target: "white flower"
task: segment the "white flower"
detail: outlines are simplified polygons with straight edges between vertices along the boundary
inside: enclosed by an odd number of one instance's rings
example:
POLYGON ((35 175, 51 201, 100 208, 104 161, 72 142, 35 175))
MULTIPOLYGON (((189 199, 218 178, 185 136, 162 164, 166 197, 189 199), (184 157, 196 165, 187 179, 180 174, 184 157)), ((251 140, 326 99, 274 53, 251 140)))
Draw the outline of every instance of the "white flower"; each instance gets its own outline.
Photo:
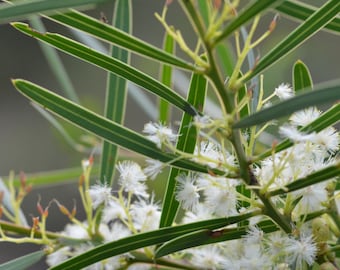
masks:
POLYGON ((300 215, 320 210, 323 208, 323 203, 328 200, 328 195, 326 189, 326 184, 328 184, 324 182, 318 184, 309 186, 305 188, 295 192, 293 192, 294 196, 294 197, 298 197, 302 195, 302 198, 298 203, 295 209, 297 213, 295 214, 300 215))
POLYGON ((182 203, 183 208, 187 210, 193 210, 194 212, 198 209, 197 208, 199 201, 200 195, 199 195, 197 186, 195 185, 196 179, 196 175, 190 174, 192 173, 186 174, 183 173, 176 177, 178 184, 176 198, 180 203, 182 203))
POLYGON ((330 127, 328 128, 323 130, 313 136, 311 136, 310 141, 314 143, 321 147, 321 149, 334 153, 338 151, 339 149, 339 134, 336 129, 332 128, 334 127, 330 127))
POLYGON ((306 109, 298 111, 292 114, 290 118, 289 119, 293 125, 298 126, 305 126, 317 119, 320 116, 321 112, 315 107, 311 107, 306 109))
POLYGON ((147 192, 146 191, 147 188, 145 184, 146 176, 140 166, 136 163, 132 161, 124 161, 117 164, 117 170, 118 170, 120 174, 119 181, 120 186, 124 189, 125 192, 130 192, 138 196, 141 196, 146 198, 149 196, 147 192))
POLYGON ((70 254, 70 247, 68 246, 64 246, 66 247, 61 248, 54 252, 48 255, 46 259, 46 263, 50 266, 54 266, 59 264, 64 261, 67 260, 70 254))
POLYGON ((202 141, 200 145, 200 148, 196 147, 194 153, 197 157, 194 158, 194 161, 205 164, 212 168, 216 168, 217 167, 219 163, 223 163, 225 159, 222 153, 219 148, 213 143, 209 141, 202 141))
POLYGON ((67 224, 64 229, 63 234, 64 234, 73 238, 80 239, 87 239, 89 238, 87 230, 86 231, 85 226, 87 225, 81 226, 77 224, 67 224))
POLYGON ((108 223, 115 220, 116 219, 125 220, 127 217, 123 206, 113 200, 111 200, 104 208, 103 210, 102 219, 103 222, 108 223))
POLYGON ((288 254, 288 260, 290 264, 295 265, 295 269, 303 269, 303 265, 305 261, 309 266, 313 264, 317 253, 317 247, 312 237, 312 235, 308 235, 302 234, 299 240, 293 239, 295 238, 290 238, 287 241, 285 250, 288 254))
POLYGON ((312 134, 305 134, 297 130, 297 128, 293 126, 286 125, 279 127, 279 131, 282 136, 286 137, 292 141, 295 142, 302 142, 310 140, 310 138, 314 135, 312 134))
POLYGON ((275 87, 274 94, 279 97, 279 99, 283 100, 288 99, 294 96, 294 93, 292 88, 287 84, 281 83, 276 89, 275 87))
POLYGON ((136 203, 132 204, 131 209, 131 215, 133 219, 134 223, 136 229, 143 232, 157 229, 159 227, 159 223, 161 214, 159 205, 153 202, 153 197, 152 197, 150 202, 147 202, 144 200, 137 201, 136 203))
POLYGON ((221 253, 217 246, 213 245, 208 245, 210 246, 191 249, 190 252, 193 256, 189 260, 199 269, 221 269, 222 263, 224 262, 224 258, 221 253))
POLYGON ((209 187, 204 190, 205 200, 206 207, 213 213, 217 215, 218 216, 224 217, 232 215, 237 213, 236 209, 237 203, 236 191, 235 188, 231 187, 209 187))
POLYGON ((146 136, 146 137, 153 142, 160 148, 162 144, 166 143, 164 144, 175 142, 178 136, 178 135, 173 133, 173 131, 169 128, 158 123, 150 123, 152 122, 145 124, 143 131, 145 133, 150 134, 146 136))
POLYGON ((95 209, 100 205, 103 203, 106 204, 111 200, 111 188, 101 184, 97 184, 92 186, 91 186, 88 192, 91 198, 92 202, 92 207, 95 209))
POLYGON ((253 226, 249 226, 249 230, 248 230, 246 235, 244 237, 245 240, 247 245, 250 244, 260 244, 264 237, 264 232, 255 225, 253 226))
POLYGON ((163 169, 164 165, 163 163, 157 160, 149 159, 146 160, 146 161, 148 165, 143 170, 146 175, 152 179, 150 180, 154 180, 159 173, 161 173, 162 169, 163 169))

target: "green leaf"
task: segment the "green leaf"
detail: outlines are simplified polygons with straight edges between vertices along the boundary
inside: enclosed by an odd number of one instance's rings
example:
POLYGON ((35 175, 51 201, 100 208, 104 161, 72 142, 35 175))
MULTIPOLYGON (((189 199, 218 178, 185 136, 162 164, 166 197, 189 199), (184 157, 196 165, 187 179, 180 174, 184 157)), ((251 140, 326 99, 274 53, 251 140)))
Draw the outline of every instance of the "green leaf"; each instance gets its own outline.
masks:
POLYGON ((250 3, 242 10, 239 13, 233 20, 229 22, 225 29, 223 29, 220 35, 215 41, 215 43, 217 43, 221 41, 227 37, 236 30, 243 25, 247 24, 246 23, 257 15, 263 12, 269 8, 275 8, 275 7, 283 2, 283 0, 265 0, 257 1, 259 0, 255 0, 250 3))
POLYGON ((315 172, 305 177, 298 179, 282 188, 269 192, 269 196, 273 196, 277 195, 284 194, 298 190, 327 180, 340 175, 340 162, 337 162, 337 164, 332 166, 329 166, 325 168, 315 172))
MULTIPOLYGON (((158 230, 139 234, 131 236, 112 242, 101 245, 94 248, 68 260, 56 266, 51 268, 51 270, 66 270, 70 269, 74 270, 82 268, 102 260, 131 251, 144 247, 160 244, 170 240, 195 231, 204 230, 214 230, 237 222, 241 218, 238 216, 234 216, 232 217, 207 220, 188 224, 171 227, 162 228, 158 230)), ((249 213, 241 216, 243 218, 248 218, 254 215, 254 213, 249 213)))
MULTIPOLYGON (((185 169, 201 172, 208 172, 208 168, 204 166, 188 160, 180 159, 178 155, 173 154, 161 151, 155 144, 141 135, 131 130, 109 120, 88 110, 81 106, 76 104, 33 83, 23 80, 18 79, 13 81, 13 83, 18 90, 25 96, 61 117, 85 130, 94 134, 112 143, 120 146, 153 159, 159 160, 162 162, 185 169)), ((210 170, 218 175, 222 175, 224 173, 217 170, 210 170)))
MULTIPOLYGON (((126 108, 127 96, 127 80, 112 73, 108 73, 108 78, 105 101, 105 117, 117 123, 122 124, 124 121, 124 117, 126 108)), ((118 147, 104 140, 102 149, 101 162, 100 181, 108 186, 112 184, 115 167, 118 155, 118 147)), ((113 25, 125 32, 131 33, 132 31, 131 0, 118 0, 115 4, 113 19, 113 25)), ((129 52, 116 46, 111 46, 111 56, 125 63, 129 63, 129 52)))
MULTIPOLYGON (((177 213, 179 206, 179 202, 175 198, 176 178, 180 173, 184 173, 183 171, 176 168, 171 168, 167 183, 167 187, 163 202, 163 208, 160 223, 160 227, 164 227, 172 225, 177 213)), ((187 114, 183 114, 183 115, 179 132, 181 135, 178 140, 176 147, 179 150, 188 153, 193 153, 195 148, 197 137, 197 129, 193 126, 192 121, 193 120, 191 116, 187 114)), ((188 96, 188 101, 192 104, 197 108, 203 109, 206 95, 206 91, 207 83, 206 79, 201 75, 194 74, 191 79, 188 96)))
MULTIPOLYGON (((248 225, 236 228, 224 229, 213 231, 204 229, 202 230, 198 230, 176 238, 167 242, 157 249, 155 254, 155 258, 159 258, 166 255, 188 248, 195 247, 203 245, 238 239, 245 235, 249 229, 248 225)), ((271 221, 266 221, 260 222, 257 225, 260 229, 267 233, 277 231, 278 227, 271 221)), ((240 220, 245 220, 241 214, 240 216, 240 220)))
POLYGON ((0 270, 22 270, 26 269, 36 263, 41 259, 44 257, 45 253, 44 251, 40 250, 21 257, 19 257, 15 259, 8 262, 4 263, 0 265, 0 270))
POLYGON ((260 73, 283 57, 296 48, 321 29, 329 22, 338 15, 340 8, 340 0, 331 0, 326 2, 323 6, 314 13, 303 23, 292 32, 284 39, 271 50, 268 54, 263 57, 248 76, 243 80, 246 81, 260 73))
POLYGON ((313 88, 313 84, 309 69, 308 68, 301 60, 299 60, 294 64, 293 71, 293 88, 295 92, 297 92, 304 89, 311 89, 313 88))
MULTIPOLYGON (((316 11, 316 7, 301 2, 293 1, 286 0, 280 5, 276 7, 276 10, 292 18, 304 21, 316 11)), ((325 25, 325 29, 329 30, 339 35, 340 31, 340 18, 336 17, 329 23, 325 25)))
POLYGON ((289 115, 296 111, 312 106, 336 101, 340 99, 340 81, 334 81, 323 84, 321 84, 313 91, 307 91, 301 94, 289 99, 283 101, 275 105, 271 106, 240 120, 233 125, 233 128, 243 128, 264 123, 273 119, 277 119, 281 117, 289 115))
POLYGON ((53 15, 48 18, 62 24, 85 32, 104 41, 112 43, 125 49, 132 51, 141 55, 147 57, 185 69, 191 70, 195 70, 195 67, 191 64, 184 61, 175 56, 165 52, 162 50, 133 36, 107 24, 77 11, 70 11, 69 13, 53 15))
MULTIPOLYGON (((310 133, 315 132, 319 132, 324 129, 335 124, 340 121, 340 103, 338 103, 325 112, 319 117, 306 126, 302 127, 299 128, 299 131, 304 132, 310 133)), ((277 153, 288 148, 289 147, 291 147, 294 143, 288 139, 285 139, 277 145, 275 147, 275 153, 277 153)), ((256 158, 256 160, 261 160, 271 155, 272 155, 272 149, 269 149, 269 150, 263 153, 256 158)))
MULTIPOLYGON (((31 184, 35 186, 43 185, 56 184, 64 183, 65 181, 74 180, 74 181, 79 179, 79 177, 83 172, 83 171, 82 167, 75 167, 71 168, 68 168, 64 169, 41 172, 37 173, 25 174, 27 184, 31 184)), ((99 166, 95 165, 94 165, 91 170, 91 175, 96 175, 99 171, 99 166)), ((13 179, 14 181, 14 186, 16 187, 20 187, 20 179, 17 177, 13 179)), ((9 179, 5 177, 0 177, 5 181, 9 179)))
POLYGON ((197 1, 198 7, 200 12, 202 16, 203 22, 204 20, 204 25, 207 26, 209 25, 211 10, 209 1, 197 1))
MULTIPOLYGON (((65 96, 76 103, 81 103, 74 88, 72 82, 60 57, 57 52, 54 48, 43 43, 39 42, 40 47, 42 52, 45 57, 50 68, 57 80, 60 85, 62 90, 65 94, 65 96)), ((29 22, 32 26, 40 32, 47 31, 40 17, 32 17, 29 22)))
POLYGON ((196 116, 196 110, 179 95, 150 76, 118 60, 97 51, 91 49, 81 44, 63 36, 57 34, 49 33, 43 34, 35 31, 23 23, 12 23, 13 26, 20 31, 47 43, 69 54, 116 74, 121 77, 131 81, 136 84, 155 94, 188 113, 196 116))
MULTIPOLYGON (((168 123, 170 120, 171 113, 169 103, 162 99, 160 99, 159 102, 159 119, 160 123, 168 123)), ((173 71, 171 66, 164 64, 163 63, 161 70, 161 82, 165 85, 171 88, 172 86, 172 71, 173 71)), ((175 42, 173 38, 167 33, 165 33, 163 44, 163 47, 164 51, 169 53, 174 54, 175 50, 175 42)))
POLYGON ((0 23, 3 23, 15 20, 22 19, 26 18, 33 14, 45 12, 43 13, 54 13, 59 10, 74 7, 87 6, 99 3, 107 0, 62 0, 54 1, 38 0, 33 1, 18 1, 13 4, 0 4, 0 23))

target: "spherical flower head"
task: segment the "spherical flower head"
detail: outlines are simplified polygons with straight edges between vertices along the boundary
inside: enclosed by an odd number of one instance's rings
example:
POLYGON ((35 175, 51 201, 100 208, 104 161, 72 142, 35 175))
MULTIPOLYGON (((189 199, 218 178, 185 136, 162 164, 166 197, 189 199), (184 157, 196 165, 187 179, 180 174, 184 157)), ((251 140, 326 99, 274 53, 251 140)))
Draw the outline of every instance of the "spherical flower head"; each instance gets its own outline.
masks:
POLYGON ((84 226, 81 226, 77 224, 67 224, 65 227, 64 231, 62 233, 73 238, 78 239, 89 239, 89 236, 87 230, 85 229, 86 225, 85 223, 84 226))
POLYGON ((140 200, 133 204, 132 204, 130 212, 134 222, 134 225, 137 230, 145 232, 146 231, 155 230, 158 228, 161 214, 159 205, 153 202, 154 198, 152 197, 150 202, 148 202, 144 200, 140 200))
POLYGON ((236 205, 237 207, 237 202, 236 191, 234 187, 227 188, 221 187, 209 187, 204 190, 204 192, 205 198, 204 203, 209 210, 216 215, 222 217, 226 217, 232 215, 237 214, 236 205))
POLYGON ((279 128, 279 130, 280 134, 284 137, 286 137, 292 141, 295 142, 302 142, 310 140, 310 138, 314 135, 312 134, 305 134, 297 130, 296 126, 284 125, 279 128))
POLYGON ((302 194, 302 197, 298 203, 295 209, 296 213, 297 216, 301 215, 320 210, 325 207, 322 204, 328 200, 328 194, 326 188, 326 183, 320 183, 318 184, 312 185, 298 191, 294 192, 293 193, 294 197, 299 198, 302 194))
POLYGON ((288 99, 294 96, 294 94, 293 89, 289 86, 291 85, 287 84, 282 83, 276 88, 275 88, 274 92, 277 97, 279 97, 280 100, 283 100, 288 99))
POLYGON ((149 196, 147 192, 146 191, 147 188, 144 182, 147 178, 140 166, 136 163, 132 161, 124 161, 117 164, 117 170, 118 170, 120 174, 119 179, 119 183, 125 192, 130 192, 133 194, 147 198, 149 196))
POLYGON ((162 169, 163 169, 164 165, 163 163, 157 160, 149 159, 146 160, 147 165, 143 170, 146 175, 152 180, 154 180, 159 173, 161 173, 162 169))
POLYGON ((285 249, 285 250, 288 254, 288 259, 290 264, 295 265, 295 269, 303 269, 303 263, 307 263, 309 266, 313 264, 316 257, 317 251, 317 247, 312 237, 312 235, 308 235, 302 234, 298 240, 293 238, 291 238, 287 241, 287 245, 285 249))
POLYGON ((181 204, 182 202, 182 207, 187 210, 191 210, 195 212, 197 208, 199 201, 200 195, 199 195, 197 186, 195 185, 196 179, 196 175, 190 173, 186 174, 183 173, 176 177, 178 184, 176 198, 181 204))
POLYGON ((69 246, 64 246, 66 247, 61 248, 54 252, 48 255, 46 259, 46 263, 51 267, 59 264, 64 261, 68 259, 69 255, 70 255, 71 249, 69 246))
POLYGON ((125 212, 124 207, 117 202, 113 200, 112 200, 104 207, 102 215, 102 221, 106 223, 108 223, 117 219, 122 220, 128 219, 127 218, 127 216, 125 212))
POLYGON ((111 199, 111 188, 101 184, 96 184, 92 186, 91 186, 88 192, 90 196, 92 201, 92 205, 93 209, 97 209, 99 205, 103 204, 101 203, 107 204, 111 199))
POLYGON ((290 120, 292 125, 297 126, 305 126, 309 124, 315 120, 320 116, 321 112, 315 107, 311 107, 306 109, 298 111, 292 114, 290 118, 288 119, 290 120))
POLYGON ((219 163, 223 163, 224 161, 224 157, 221 151, 218 146, 217 146, 213 143, 209 141, 201 141, 200 148, 196 147, 194 154, 198 157, 195 157, 193 161, 206 164, 210 167, 212 168, 216 168, 217 167, 219 163))
POLYGON ((148 134, 146 137, 157 145, 157 147, 161 148, 162 144, 168 144, 176 141, 178 135, 173 133, 172 129, 169 128, 159 123, 150 123, 152 122, 145 124, 143 131, 144 133, 148 134))
POLYGON ((192 249, 191 248, 190 252, 192 256, 189 260, 199 269, 221 269, 221 267, 224 261, 224 258, 221 252, 217 246, 210 245, 210 246, 192 249))

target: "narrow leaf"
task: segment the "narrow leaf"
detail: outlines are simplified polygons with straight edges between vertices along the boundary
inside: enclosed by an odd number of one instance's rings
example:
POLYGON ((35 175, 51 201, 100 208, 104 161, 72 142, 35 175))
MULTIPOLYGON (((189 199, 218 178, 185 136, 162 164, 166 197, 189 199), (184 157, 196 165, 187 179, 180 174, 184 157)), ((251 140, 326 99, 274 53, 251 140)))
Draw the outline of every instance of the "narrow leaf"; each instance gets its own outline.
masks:
MULTIPOLYGON (((175 238, 195 231, 204 230, 214 230, 238 222, 240 218, 240 216, 233 216, 233 217, 208 220, 172 227, 168 227, 157 230, 131 236, 112 242, 101 245, 94 248, 68 260, 56 266, 51 268, 51 270, 73 270, 80 269, 87 266, 102 260, 144 247, 160 244, 175 238)), ((241 216, 242 218, 248 218, 254 215, 254 213, 249 213, 241 216)))
POLYGON ((297 92, 304 89, 311 89, 313 86, 313 84, 309 69, 308 68, 301 60, 299 60, 294 64, 293 71, 293 87, 295 92, 297 92))
POLYGON ((338 15, 340 8, 340 0, 331 0, 326 2, 323 6, 314 13, 303 23, 292 32, 284 39, 278 44, 266 55, 262 58, 252 71, 249 76, 244 79, 245 82, 258 74, 273 64, 283 57, 296 48, 321 29, 335 17, 338 15))
MULTIPOLYGON (((184 172, 176 168, 171 168, 167 184, 167 187, 163 202, 163 208, 160 223, 160 227, 164 227, 172 225, 177 213, 179 206, 179 202, 175 198, 176 178, 180 173, 184 172)), ((178 140, 176 147, 178 150, 189 153, 193 153, 195 148, 197 137, 197 133, 196 129, 192 124, 192 116, 187 114, 183 114, 183 115, 179 132, 181 135, 178 140)), ((207 82, 205 78, 201 75, 194 74, 191 79, 188 96, 188 101, 196 107, 203 110, 206 93, 207 82)))
POLYGON ((251 2, 244 8, 244 9, 240 11, 238 15, 229 23, 225 29, 223 29, 220 35, 215 41, 215 43, 217 43, 221 41, 227 37, 241 26, 245 24, 257 15, 263 12, 269 8, 274 8, 283 2, 283 0, 263 0, 259 1, 255 0, 251 2))
POLYGON ((42 259, 45 254, 45 252, 41 250, 40 250, 21 257, 19 257, 15 259, 8 262, 4 263, 0 265, 0 270, 22 270, 27 269, 31 266, 36 263, 41 259, 42 259))
MULTIPOLYGON (((83 107, 72 102, 37 85, 27 81, 18 79, 13 81, 13 83, 18 90, 24 95, 38 104, 79 127, 112 143, 148 157, 154 159, 185 169, 202 172, 209 172, 207 167, 188 160, 180 159, 177 155, 161 151, 155 144, 141 135, 131 130, 109 120, 88 110, 83 107)), ((220 176, 223 172, 216 170, 211 170, 220 176)))
MULTIPOLYGON (((188 248, 200 246, 210 244, 238 239, 245 235, 250 228, 247 226, 240 226, 242 227, 233 228, 227 229, 229 228, 214 231, 205 229, 201 230, 198 230, 176 238, 165 243, 159 248, 156 251, 155 257, 158 258, 188 248)), ((268 220, 266 221, 262 221, 257 224, 258 228, 267 233, 273 232, 278 230, 278 227, 272 221, 268 220)))
POLYGON ((147 57, 182 68, 190 70, 194 70, 196 68, 191 64, 182 60, 175 56, 165 52, 164 51, 133 36, 107 24, 77 11, 71 11, 64 14, 59 14, 48 17, 50 19, 65 25, 85 32, 104 41, 112 43, 125 49, 132 51, 141 55, 147 57))
POLYGON ((306 108, 310 106, 318 105, 326 103, 334 102, 340 99, 340 81, 334 81, 330 83, 321 84, 313 91, 308 91, 294 97, 262 110, 245 118, 242 119, 234 124, 233 128, 242 128, 249 127, 255 125, 261 124, 268 121, 292 114, 294 112, 306 108))
POLYGON ((33 14, 45 12, 43 13, 50 13, 55 12, 59 10, 73 7, 86 6, 106 1, 107 0, 62 0, 54 1, 38 0, 33 1, 18 1, 14 4, 4 4, 0 5, 0 23, 3 23, 15 20, 20 19, 26 18, 33 14))
POLYGON ((150 76, 118 60, 101 53, 61 35, 49 33, 43 34, 35 31, 23 23, 12 23, 13 26, 20 31, 30 36, 32 36, 53 46, 71 55, 81 59, 104 69, 105 70, 112 72, 138 85, 155 94, 188 113, 194 115, 196 114, 196 110, 179 95, 150 76))
MULTIPOLYGON (((127 80, 109 72, 105 100, 105 111, 104 113, 105 117, 117 123, 122 124, 124 121, 124 117, 126 108, 127 96, 127 80)), ((117 146, 106 141, 103 142, 101 161, 100 181, 108 186, 112 184, 115 166, 118 155, 118 148, 117 146)), ((131 18, 132 20, 131 11, 131 0, 118 0, 115 4, 113 19, 113 25, 119 29, 126 32, 131 33, 131 18)), ((115 46, 111 46, 111 56, 125 63, 129 63, 129 53, 125 50, 115 46)))
MULTIPOLYGON (((159 121, 162 123, 168 123, 170 120, 171 113, 170 109, 171 109, 168 102, 160 98, 159 103, 159 121)), ((166 64, 163 64, 161 70, 161 82, 165 85, 171 88, 172 80, 172 67, 166 64)), ((164 52, 165 51, 169 53, 174 54, 175 50, 175 42, 173 38, 167 33, 165 33, 163 45, 164 52)))
POLYGON ((299 179, 287 185, 283 188, 282 188, 269 192, 269 196, 273 196, 283 194, 301 189, 330 179, 334 177, 336 177, 340 175, 340 163, 339 161, 336 165, 327 167, 318 171, 315 172, 305 177, 299 179))
MULTIPOLYGON (((304 132, 310 133, 315 132, 319 132, 324 129, 335 124, 340 121, 340 103, 338 103, 325 112, 318 118, 313 121, 309 124, 303 127, 299 128, 299 131, 304 132)), ((291 147, 294 143, 288 139, 285 139, 277 145, 275 147, 275 153, 277 153, 288 148, 289 147, 291 147)), ((269 149, 269 150, 261 154, 256 160, 261 160, 271 155, 272 155, 272 149, 269 149)))
MULTIPOLYGON (((292 18, 297 19, 301 21, 304 21, 316 11, 316 7, 309 5, 305 3, 294 1, 286 0, 280 5, 276 7, 276 10, 292 18)), ((332 31, 334 33, 339 34, 340 32, 340 19, 339 17, 335 17, 331 22, 325 25, 325 29, 328 30, 332 31)))

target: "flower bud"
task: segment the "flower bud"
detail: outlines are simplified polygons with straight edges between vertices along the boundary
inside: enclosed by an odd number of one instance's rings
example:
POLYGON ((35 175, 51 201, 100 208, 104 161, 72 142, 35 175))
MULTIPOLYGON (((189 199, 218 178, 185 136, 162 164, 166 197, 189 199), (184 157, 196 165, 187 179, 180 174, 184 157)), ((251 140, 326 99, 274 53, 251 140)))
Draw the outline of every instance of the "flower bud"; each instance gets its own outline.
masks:
POLYGON ((337 270, 337 268, 330 262, 326 262, 321 264, 319 269, 322 270, 337 270))
POLYGON ((317 243, 324 242, 326 242, 329 238, 330 230, 328 225, 323 218, 317 218, 313 220, 312 225, 312 229, 314 238, 317 243))

